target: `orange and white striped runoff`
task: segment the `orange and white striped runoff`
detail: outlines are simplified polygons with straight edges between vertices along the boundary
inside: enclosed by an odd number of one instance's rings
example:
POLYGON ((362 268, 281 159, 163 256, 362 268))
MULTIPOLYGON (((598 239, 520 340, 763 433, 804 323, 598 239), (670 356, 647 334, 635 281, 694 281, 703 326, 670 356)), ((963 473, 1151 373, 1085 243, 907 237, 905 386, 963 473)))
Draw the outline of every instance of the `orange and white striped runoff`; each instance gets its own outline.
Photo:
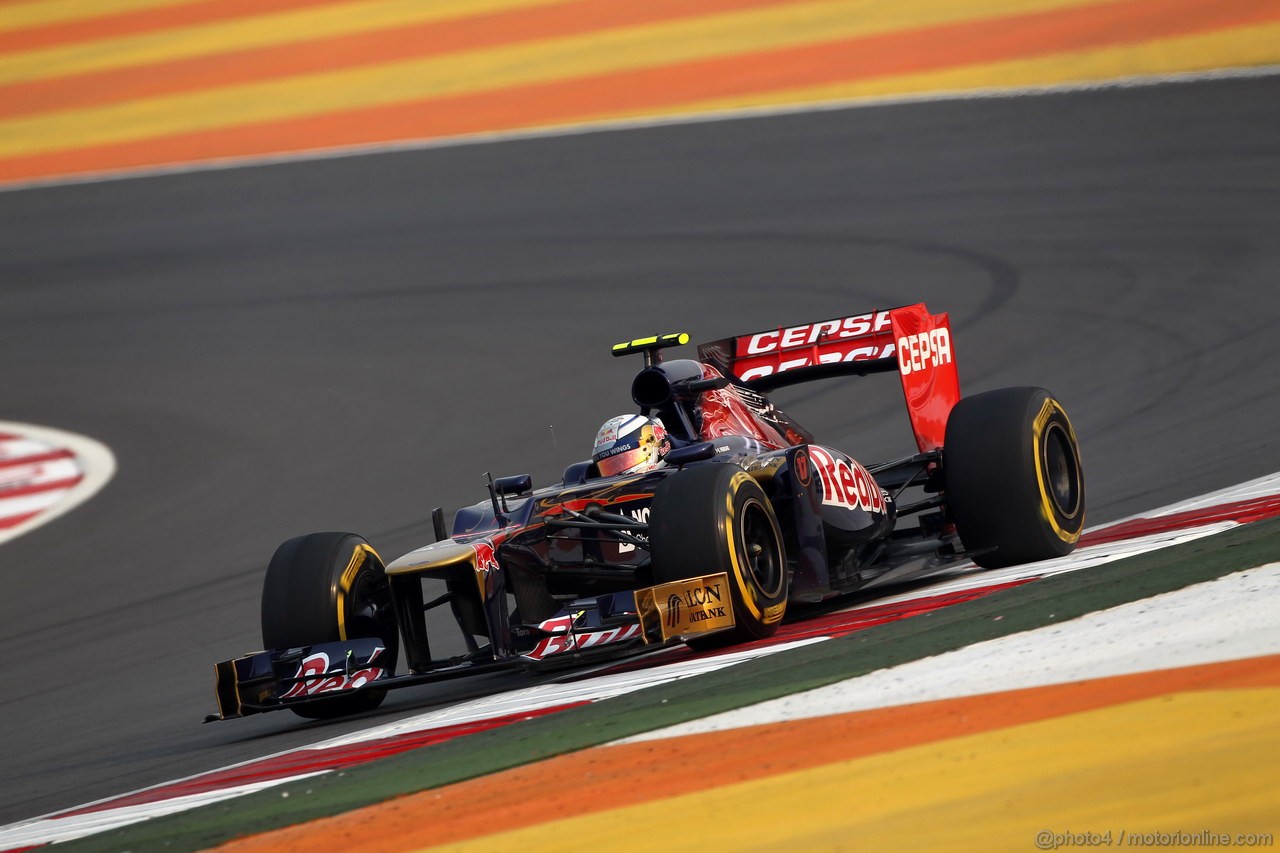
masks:
POLYGON ((246 158, 260 158, 693 114, 989 88, 1035 86, 1280 62, 1280 5, 1272 0, 907 0, 891 3, 868 0, 444 0, 26 0, 0 0, 0 184, 246 158))

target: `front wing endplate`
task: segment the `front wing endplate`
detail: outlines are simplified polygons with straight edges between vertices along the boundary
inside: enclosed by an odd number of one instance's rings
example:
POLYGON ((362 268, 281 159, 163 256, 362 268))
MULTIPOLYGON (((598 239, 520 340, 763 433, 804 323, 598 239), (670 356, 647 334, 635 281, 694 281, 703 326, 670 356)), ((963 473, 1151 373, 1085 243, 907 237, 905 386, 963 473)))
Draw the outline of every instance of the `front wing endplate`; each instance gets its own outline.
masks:
POLYGON ((656 585, 635 591, 635 603, 645 643, 663 643, 673 638, 702 634, 734 627, 735 622, 728 576, 722 573, 656 585))

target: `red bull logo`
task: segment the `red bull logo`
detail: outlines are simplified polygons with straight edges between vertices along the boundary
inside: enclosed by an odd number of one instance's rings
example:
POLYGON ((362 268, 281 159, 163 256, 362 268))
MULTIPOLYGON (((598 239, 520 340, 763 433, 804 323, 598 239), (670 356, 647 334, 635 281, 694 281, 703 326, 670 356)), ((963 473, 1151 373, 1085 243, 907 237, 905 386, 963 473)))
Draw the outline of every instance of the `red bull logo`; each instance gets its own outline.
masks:
POLYGON ((523 657, 537 661, 556 655, 629 640, 640 637, 640 625, 629 625, 605 630, 578 632, 574 631, 574 623, 578 614, 554 617, 539 624, 538 629, 552 635, 541 639, 531 651, 524 653, 523 657))
MULTIPOLYGON (((295 679, 310 679, 296 682, 280 698, 291 698, 309 696, 355 689, 366 685, 381 677, 384 672, 383 668, 370 666, 350 673, 341 670, 326 678, 322 678, 332 667, 329 655, 321 651, 305 657, 294 676, 295 679)), ((379 646, 369 660, 371 664, 385 649, 379 646)))
POLYGON ((859 463, 844 456, 817 446, 810 446, 809 451, 822 486, 823 504, 852 509, 859 508, 867 511, 881 513, 886 510, 883 493, 871 475, 859 463))
POLYGON ((499 570, 500 566, 497 560, 492 542, 488 539, 470 543, 475 553, 475 562, 476 570, 486 574, 499 570))

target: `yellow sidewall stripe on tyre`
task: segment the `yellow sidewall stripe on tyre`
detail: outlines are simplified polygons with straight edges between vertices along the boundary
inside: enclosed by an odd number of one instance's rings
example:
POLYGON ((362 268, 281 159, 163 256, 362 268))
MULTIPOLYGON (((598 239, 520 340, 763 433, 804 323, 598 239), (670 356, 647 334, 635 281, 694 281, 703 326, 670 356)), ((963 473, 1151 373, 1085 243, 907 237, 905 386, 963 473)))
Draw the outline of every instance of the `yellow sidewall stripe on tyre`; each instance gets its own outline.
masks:
POLYGON ((362 543, 357 545, 354 550, 347 566, 340 577, 337 599, 337 621, 340 639, 344 641, 349 639, 345 623, 345 600, 360 569, 370 556, 380 562, 381 558, 371 546, 362 543))
MULTIPOLYGON (((1065 422, 1072 446, 1076 446, 1075 434, 1064 410, 1051 398, 1047 398, 1043 403, 1040 411, 1035 418, 1032 447, 1033 457, 1032 464, 1035 471, 1040 498, 1040 513, 1061 541, 1068 543, 1073 543, 1079 540, 1083 526, 1083 518, 1080 519, 1080 526, 1073 532, 1063 529, 1058 522, 1053 508, 1054 502, 1049 493, 1045 481, 1042 462, 1042 442, 1045 427, 1054 413, 1059 414, 1065 422)), ((1079 486, 1083 490, 1083 480, 1081 476, 1079 486)), ((1075 464, 1074 457, 1070 463, 1075 464)))
POLYGON ((731 480, 731 486, 726 495, 726 539, 732 570, 743 604, 756 619, 765 625, 773 624, 781 620, 785 612, 785 604, 761 608, 760 603, 756 601, 755 588, 748 580, 740 559, 737 541, 735 498, 745 482, 755 482, 745 471, 736 472, 731 480))
POLYGON ((742 485, 743 479, 751 479, 744 472, 735 474, 731 480, 731 487, 725 494, 726 510, 726 543, 735 583, 739 591, 739 597, 745 607, 758 620, 763 621, 763 614, 754 598, 753 590, 747 585, 740 561, 737 540, 735 497, 742 485))

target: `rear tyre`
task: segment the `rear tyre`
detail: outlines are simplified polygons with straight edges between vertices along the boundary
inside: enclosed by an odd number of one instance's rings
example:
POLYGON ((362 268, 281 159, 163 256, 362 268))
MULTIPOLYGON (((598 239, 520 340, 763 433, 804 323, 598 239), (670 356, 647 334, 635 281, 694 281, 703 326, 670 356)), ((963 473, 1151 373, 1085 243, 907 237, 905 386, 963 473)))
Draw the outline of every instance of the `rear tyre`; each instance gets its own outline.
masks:
POLYGON ((1077 440, 1064 408, 1049 392, 1041 388, 1017 387, 982 393, 961 399, 952 410, 947 424, 942 458, 946 507, 965 548, 978 566, 996 568, 1061 556, 1074 550, 1085 520, 1084 479, 1077 440))
POLYGON ((787 565, 781 533, 772 507, 758 483, 738 466, 729 464, 709 464, 692 467, 666 477, 656 490, 651 509, 649 535, 654 581, 662 583, 722 572, 728 574, 736 625, 731 631, 689 640, 694 648, 710 648, 769 637, 775 633, 785 613, 788 588, 787 565))
MULTIPOLYGON (((365 539, 350 533, 324 532, 294 538, 282 544, 271 559, 264 582, 261 617, 263 642, 266 649, 283 649, 358 638, 379 637, 386 648, 379 665, 393 672, 400 642, 388 582, 382 560, 365 539)), ((290 706, 297 715, 312 719, 327 719, 374 709, 384 700, 387 691, 374 689, 290 706)))

